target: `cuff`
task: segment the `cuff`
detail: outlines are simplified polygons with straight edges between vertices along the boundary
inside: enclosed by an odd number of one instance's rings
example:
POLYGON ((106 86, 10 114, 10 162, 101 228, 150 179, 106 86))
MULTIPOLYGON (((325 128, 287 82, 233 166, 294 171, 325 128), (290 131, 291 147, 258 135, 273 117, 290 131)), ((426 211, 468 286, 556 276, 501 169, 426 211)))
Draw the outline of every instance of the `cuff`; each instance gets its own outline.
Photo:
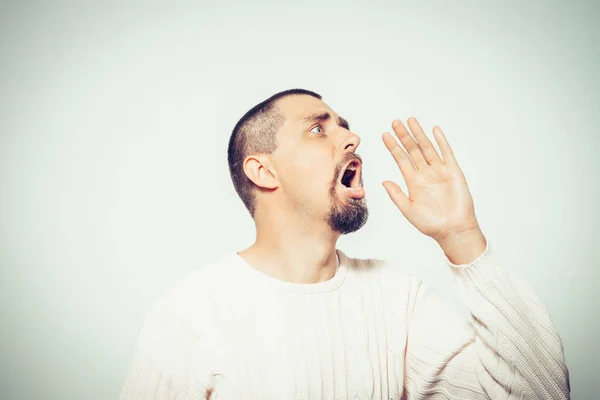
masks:
POLYGON ((488 238, 486 236, 486 247, 485 249, 475 260, 468 264, 462 264, 458 265, 451 262, 447 256, 443 253, 442 253, 445 260, 448 265, 453 268, 464 268, 470 266, 474 264, 480 264, 482 261, 485 262, 484 258, 489 258, 491 253, 493 252, 490 246, 490 242, 488 238))
POLYGON ((455 278, 460 281, 466 282, 470 285, 474 285, 478 283, 483 283, 492 280, 498 279, 502 272, 499 265, 499 261, 489 240, 486 238, 486 247, 482 254, 471 263, 458 265, 454 264, 444 255, 446 263, 450 268, 455 278))

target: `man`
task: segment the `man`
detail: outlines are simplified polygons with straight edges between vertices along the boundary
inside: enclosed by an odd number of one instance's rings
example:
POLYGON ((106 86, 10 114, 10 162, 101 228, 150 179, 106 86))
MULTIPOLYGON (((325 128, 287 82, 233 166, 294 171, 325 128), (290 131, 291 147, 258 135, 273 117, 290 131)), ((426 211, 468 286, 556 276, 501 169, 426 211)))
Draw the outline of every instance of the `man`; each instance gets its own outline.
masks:
POLYGON ((167 290, 158 300, 145 320, 121 398, 126 399, 443 399, 565 399, 571 395, 562 344, 546 310, 530 288, 505 272, 479 226, 466 180, 440 127, 432 129, 442 155, 435 149, 414 117, 407 120, 414 139, 402 123, 396 119, 391 126, 405 149, 387 132, 382 139, 397 163, 407 185, 410 198, 393 182, 382 183, 401 213, 422 233, 431 237, 441 246, 461 299, 472 315, 470 322, 461 320, 417 278, 404 274, 399 266, 380 260, 352 258, 335 247, 339 236, 361 229, 368 217, 361 172, 361 158, 355 153, 361 141, 345 121, 314 92, 296 89, 276 94, 250 110, 235 126, 229 144, 228 159, 234 187, 256 223, 256 241, 247 249, 224 256, 200 268, 167 290))

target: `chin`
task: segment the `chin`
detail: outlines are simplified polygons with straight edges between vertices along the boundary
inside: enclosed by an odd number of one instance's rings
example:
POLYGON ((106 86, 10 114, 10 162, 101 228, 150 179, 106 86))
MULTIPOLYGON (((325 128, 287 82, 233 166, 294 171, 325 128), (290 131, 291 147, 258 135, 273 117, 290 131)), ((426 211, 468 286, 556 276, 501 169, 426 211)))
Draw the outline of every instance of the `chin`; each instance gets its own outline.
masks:
POLYGON ((331 210, 328 221, 331 228, 335 231, 342 234, 347 234, 357 231, 365 225, 368 219, 369 213, 364 199, 346 199, 345 205, 337 200, 331 210))

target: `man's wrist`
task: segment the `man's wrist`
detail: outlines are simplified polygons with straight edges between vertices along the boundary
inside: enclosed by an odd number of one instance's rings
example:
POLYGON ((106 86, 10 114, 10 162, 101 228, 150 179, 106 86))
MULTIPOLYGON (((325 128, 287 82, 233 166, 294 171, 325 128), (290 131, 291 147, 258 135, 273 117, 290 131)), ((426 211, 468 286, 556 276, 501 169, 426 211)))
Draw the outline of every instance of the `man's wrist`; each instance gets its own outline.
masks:
POLYGON ((472 230, 460 233, 451 234, 437 241, 444 253, 451 263, 458 265, 469 264, 476 260, 485 251, 487 244, 486 239, 481 229, 477 228, 472 230))

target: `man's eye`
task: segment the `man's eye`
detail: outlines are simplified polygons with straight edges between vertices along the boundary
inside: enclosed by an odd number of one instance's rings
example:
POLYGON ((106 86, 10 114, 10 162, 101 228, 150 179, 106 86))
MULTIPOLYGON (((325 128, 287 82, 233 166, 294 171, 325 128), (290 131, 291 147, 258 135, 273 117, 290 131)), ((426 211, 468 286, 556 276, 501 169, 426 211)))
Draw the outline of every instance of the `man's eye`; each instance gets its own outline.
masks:
POLYGON ((323 131, 320 125, 318 125, 313 128, 312 128, 310 132, 318 133, 322 133, 323 131), (316 130, 318 131, 315 131, 316 130))

